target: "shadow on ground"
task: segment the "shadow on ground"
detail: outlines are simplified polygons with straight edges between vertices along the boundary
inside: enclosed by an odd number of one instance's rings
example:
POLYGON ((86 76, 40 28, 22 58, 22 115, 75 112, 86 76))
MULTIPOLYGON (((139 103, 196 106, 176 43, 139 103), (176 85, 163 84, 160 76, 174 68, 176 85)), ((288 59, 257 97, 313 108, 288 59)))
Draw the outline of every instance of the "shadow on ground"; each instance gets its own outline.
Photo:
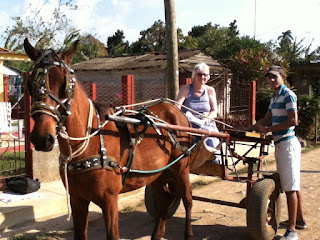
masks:
MULTIPOLYGON (((9 232, 0 234, 3 240, 19 233, 23 233, 24 237, 30 239, 36 235, 41 235, 45 234, 48 237, 44 239, 60 239, 69 240, 73 239, 72 225, 72 221, 68 222, 65 215, 52 220, 30 224, 30 226, 17 226, 9 232)), ((127 212, 120 213, 120 219, 119 226, 121 239, 150 239, 155 223, 152 217, 148 213, 139 211, 127 212)), ((206 239, 209 240, 243 240, 250 239, 245 227, 232 227, 218 224, 214 225, 195 225, 193 224, 194 240, 206 239)), ((101 239, 106 239, 104 224, 101 213, 90 213, 90 218, 95 219, 89 223, 88 235, 88 239, 96 240, 101 239)), ((168 220, 166 233, 163 239, 184 239, 184 218, 174 217, 168 220)))

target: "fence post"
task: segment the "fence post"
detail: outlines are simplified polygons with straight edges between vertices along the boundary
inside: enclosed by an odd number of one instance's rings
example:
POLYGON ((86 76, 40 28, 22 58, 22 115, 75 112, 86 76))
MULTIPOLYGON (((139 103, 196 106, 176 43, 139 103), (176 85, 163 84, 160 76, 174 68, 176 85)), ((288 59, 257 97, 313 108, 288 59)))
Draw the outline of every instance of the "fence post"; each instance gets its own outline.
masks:
POLYGON ((122 105, 130 105, 135 103, 135 86, 134 75, 125 75, 123 76, 122 77, 122 105))
POLYGON ((3 79, 3 87, 4 85, 3 94, 3 98, 4 102, 9 102, 9 96, 8 98, 9 93, 8 84, 8 77, 6 74, 3 79))
POLYGON ((30 139, 31 131, 34 125, 34 123, 31 117, 31 97, 27 89, 27 82, 29 74, 24 72, 23 76, 24 80, 23 82, 25 91, 24 92, 24 109, 25 115, 24 113, 25 129, 25 152, 26 150, 25 159, 26 173, 29 177, 33 179, 33 146, 30 139))
POLYGON ((192 78, 182 78, 184 79, 180 79, 179 85, 181 86, 184 85, 192 83, 192 78))
POLYGON ((92 101, 96 101, 97 97, 96 90, 96 83, 90 83, 90 96, 89 96, 92 101))
POLYGON ((250 84, 249 102, 249 124, 251 125, 255 123, 256 117, 256 81, 252 81, 250 84))

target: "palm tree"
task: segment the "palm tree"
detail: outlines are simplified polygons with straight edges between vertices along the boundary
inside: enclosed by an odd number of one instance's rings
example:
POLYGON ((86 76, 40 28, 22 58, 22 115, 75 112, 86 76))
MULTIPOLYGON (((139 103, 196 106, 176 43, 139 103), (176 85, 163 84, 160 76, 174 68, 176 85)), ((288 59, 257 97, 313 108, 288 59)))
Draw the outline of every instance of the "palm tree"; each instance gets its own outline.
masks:
POLYGON ((279 42, 279 47, 276 48, 276 52, 285 59, 290 62, 293 61, 298 60, 301 56, 304 51, 305 53, 305 49, 303 47, 302 43, 304 39, 304 38, 299 41, 295 38, 293 38, 291 30, 288 30, 284 32, 277 38, 279 42))

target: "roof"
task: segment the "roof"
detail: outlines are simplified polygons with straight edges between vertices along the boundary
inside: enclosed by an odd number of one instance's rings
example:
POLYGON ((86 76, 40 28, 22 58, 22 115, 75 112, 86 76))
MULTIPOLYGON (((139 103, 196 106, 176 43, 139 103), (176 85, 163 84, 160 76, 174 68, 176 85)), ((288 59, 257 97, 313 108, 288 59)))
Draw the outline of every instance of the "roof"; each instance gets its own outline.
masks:
POLYGON ((3 48, 0 47, 0 53, 15 53, 13 51, 3 48))
MULTIPOLYGON (((86 61, 75 64, 71 67, 76 71, 98 71, 102 70, 109 71, 137 70, 157 69, 157 70, 161 69, 162 70, 166 69, 166 53, 145 53, 145 54, 125 56, 115 57, 106 57, 96 58, 86 61)), ((216 70, 222 70, 225 68, 219 64, 211 55, 202 50, 196 49, 198 50, 191 50, 179 51, 178 55, 179 59, 179 72, 191 72, 195 64, 200 62, 204 62, 210 66, 211 71, 216 70)))
POLYGON ((30 61, 29 57, 25 54, 23 53, 19 53, 3 48, 0 47, 0 60, 4 60, 19 61, 30 61))
POLYGON ((3 75, 16 76, 22 75, 22 72, 19 70, 9 66, 6 66, 4 63, 2 70, 0 68, 0 72, 1 72, 1 70, 3 75))
POLYGON ((291 72, 302 71, 316 72, 320 72, 320 61, 316 60, 317 61, 311 61, 295 62, 291 62, 290 65, 290 70, 291 72))

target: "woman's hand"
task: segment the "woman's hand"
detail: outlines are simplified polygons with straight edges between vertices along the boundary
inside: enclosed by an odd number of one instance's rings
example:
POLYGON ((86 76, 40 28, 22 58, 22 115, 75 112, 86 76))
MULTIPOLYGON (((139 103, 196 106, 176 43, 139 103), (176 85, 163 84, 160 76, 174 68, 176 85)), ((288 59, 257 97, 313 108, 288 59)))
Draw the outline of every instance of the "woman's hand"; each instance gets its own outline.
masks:
POLYGON ((209 124, 212 120, 209 118, 207 117, 202 120, 204 120, 204 124, 209 124))

